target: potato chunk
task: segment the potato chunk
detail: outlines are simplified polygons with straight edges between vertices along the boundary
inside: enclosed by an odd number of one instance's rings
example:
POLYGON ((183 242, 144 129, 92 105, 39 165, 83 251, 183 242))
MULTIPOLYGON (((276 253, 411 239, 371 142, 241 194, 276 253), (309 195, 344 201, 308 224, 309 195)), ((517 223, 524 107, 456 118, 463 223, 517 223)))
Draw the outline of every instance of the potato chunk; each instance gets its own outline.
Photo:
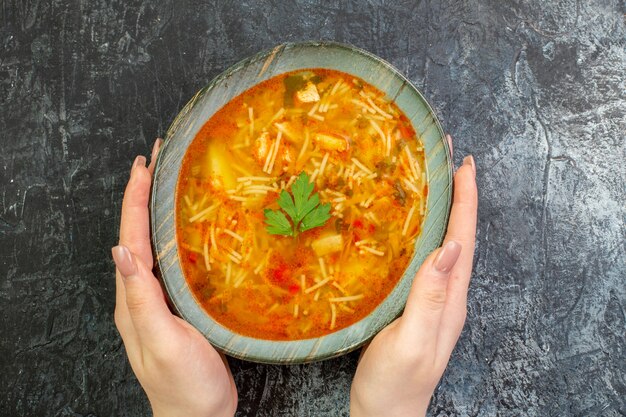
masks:
POLYGON ((349 145, 347 140, 340 136, 334 134, 328 133, 316 133, 314 137, 315 143, 321 148, 325 150, 336 151, 342 152, 348 149, 349 145))
POLYGON ((342 235, 338 234, 335 234, 327 236, 315 240, 310 244, 315 253, 319 257, 332 253, 341 251, 343 247, 343 240, 342 235))
POLYGON ((228 189, 235 187, 237 183, 233 172, 230 166, 230 157, 228 156, 228 152, 224 145, 219 142, 213 141, 209 143, 206 154, 206 160, 203 166, 205 171, 204 175, 210 178, 214 185, 214 186, 221 187, 228 189))
POLYGON ((305 87, 300 90, 296 91, 296 97, 300 102, 305 103, 309 103, 316 102, 320 100, 320 96, 318 92, 317 87, 310 81, 306 83, 305 87))

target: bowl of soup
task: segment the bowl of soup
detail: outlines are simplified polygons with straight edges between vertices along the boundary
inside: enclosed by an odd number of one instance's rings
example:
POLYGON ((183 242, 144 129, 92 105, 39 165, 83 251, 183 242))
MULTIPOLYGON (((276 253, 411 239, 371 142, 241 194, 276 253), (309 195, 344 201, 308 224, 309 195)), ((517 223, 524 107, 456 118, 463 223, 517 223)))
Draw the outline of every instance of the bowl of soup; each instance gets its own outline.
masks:
POLYGON ((431 107, 417 89, 390 64, 363 50, 334 42, 285 44, 248 58, 225 71, 191 99, 169 128, 157 162, 151 198, 152 241, 161 278, 173 310, 207 337, 216 348, 231 356, 264 363, 304 363, 338 356, 361 346, 402 312, 415 273, 427 255, 441 244, 450 211, 452 172, 449 150, 442 129, 431 107))

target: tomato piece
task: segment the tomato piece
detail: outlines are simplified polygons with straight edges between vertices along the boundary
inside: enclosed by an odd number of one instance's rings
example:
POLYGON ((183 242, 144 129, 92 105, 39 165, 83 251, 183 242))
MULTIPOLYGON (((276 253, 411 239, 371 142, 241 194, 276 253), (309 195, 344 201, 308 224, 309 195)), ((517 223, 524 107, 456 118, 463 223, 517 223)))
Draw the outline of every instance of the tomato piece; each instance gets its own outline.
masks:
POLYGON ((291 275, 291 269, 288 264, 283 261, 277 261, 275 267, 269 269, 268 274, 268 278, 271 283, 278 286, 284 287, 289 279, 291 275))

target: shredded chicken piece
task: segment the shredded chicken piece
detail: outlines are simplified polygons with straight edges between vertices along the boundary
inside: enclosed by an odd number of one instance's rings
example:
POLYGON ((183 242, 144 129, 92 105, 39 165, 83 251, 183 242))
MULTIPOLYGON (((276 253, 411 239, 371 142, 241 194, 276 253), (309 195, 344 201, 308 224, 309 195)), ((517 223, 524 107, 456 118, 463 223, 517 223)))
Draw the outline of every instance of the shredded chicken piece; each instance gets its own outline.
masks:
POLYGON ((268 153, 270 149, 270 142, 269 133, 265 130, 255 141, 255 154, 257 161, 265 161, 268 153))

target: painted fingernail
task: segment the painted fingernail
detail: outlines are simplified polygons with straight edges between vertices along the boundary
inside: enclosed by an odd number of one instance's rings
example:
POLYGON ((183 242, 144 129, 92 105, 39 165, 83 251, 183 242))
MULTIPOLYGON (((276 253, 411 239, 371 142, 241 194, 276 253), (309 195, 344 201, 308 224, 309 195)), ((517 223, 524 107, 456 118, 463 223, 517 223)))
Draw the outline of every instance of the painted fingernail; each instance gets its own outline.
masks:
POLYGON ((159 138, 157 138, 153 146, 152 152, 151 155, 151 160, 154 160, 158 154, 158 153, 163 142, 163 139, 159 138))
POLYGON ((454 241, 449 241, 442 247, 434 262, 434 266, 437 271, 444 273, 450 272, 450 271, 456 263, 461 252, 461 245, 454 241))
POLYGON ((140 155, 138 156, 137 156, 133 164, 132 170, 133 168, 133 170, 139 166, 141 166, 145 167, 146 165, 146 159, 144 156, 140 155))
POLYGON ((464 158, 463 163, 465 165, 470 165, 473 171, 475 175, 476 173, 476 169, 474 159, 472 155, 469 155, 464 158))
POLYGON ((119 245, 112 248, 112 256, 117 268, 120 272, 123 277, 125 278, 136 274, 137 268, 135 264, 131 254, 128 248, 122 245, 119 245))

